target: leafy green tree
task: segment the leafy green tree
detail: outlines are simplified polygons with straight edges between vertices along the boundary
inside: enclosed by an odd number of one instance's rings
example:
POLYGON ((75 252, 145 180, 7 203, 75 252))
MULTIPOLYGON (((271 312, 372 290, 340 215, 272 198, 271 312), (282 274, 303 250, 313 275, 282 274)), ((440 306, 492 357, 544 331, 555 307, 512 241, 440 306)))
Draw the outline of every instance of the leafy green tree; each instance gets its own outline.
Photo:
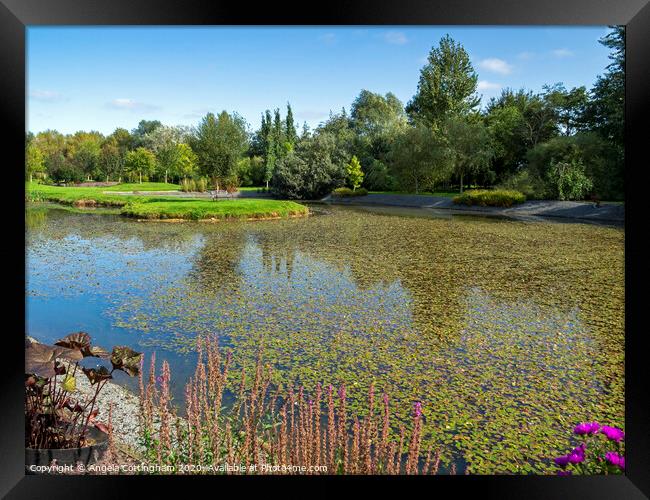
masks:
POLYGON ((143 181, 143 177, 147 177, 155 173, 156 161, 155 155, 150 151, 143 147, 138 147, 138 148, 127 153, 125 161, 125 171, 133 182, 137 177, 141 184, 143 181))
POLYGON ((207 114, 196 129, 190 145, 198 156, 200 170, 202 174, 212 179, 218 189, 220 184, 223 180, 232 176, 236 171, 238 162, 248 148, 248 136, 245 122, 236 112, 231 115, 223 110, 218 117, 211 113, 207 114))
POLYGON ((278 159, 275 171, 271 182, 272 192, 278 196, 295 199, 315 199, 321 197, 344 184, 345 180, 345 169, 343 164, 333 160, 337 154, 336 138, 331 133, 320 133, 308 139, 300 141, 295 149, 282 158, 278 159))
POLYGON ((46 173, 46 168, 43 154, 34 143, 33 141, 28 143, 26 150, 26 156, 25 163, 26 173, 30 181, 32 183, 34 175, 41 176, 46 173))
POLYGON ((447 179, 450 174, 447 153, 443 143, 430 128, 422 124, 418 124, 413 127, 408 127, 398 136, 390 156, 392 168, 396 175, 397 183, 405 190, 419 193, 433 188, 435 183, 447 179))
POLYGON ((468 176, 475 176, 488 171, 493 152, 488 132, 482 120, 470 117, 462 117, 456 116, 447 120, 444 125, 445 135, 449 156, 454 174, 459 181, 461 194, 463 190, 465 182, 468 176))
POLYGON ((352 187, 353 191, 360 187, 364 177, 364 173, 358 160, 356 156, 352 156, 350 163, 346 167, 347 179, 352 187))
POLYGON ((480 98, 476 95, 478 76, 471 63, 469 56, 461 44, 454 41, 451 36, 447 35, 440 40, 438 47, 433 47, 429 53, 427 63, 421 70, 420 76, 416 93, 405 109, 413 122, 418 121, 430 127, 437 126, 451 115, 465 115, 475 110, 480 102, 480 98))
POLYGON ((294 119, 292 109, 290 103, 287 103, 287 112, 285 120, 285 133, 286 141, 293 146, 296 144, 298 138, 294 122, 294 119))
POLYGON ((198 158, 197 156, 189 145, 185 143, 180 143, 176 145, 175 163, 171 167, 171 174, 178 179, 194 178, 198 172, 198 158))
POLYGON ((550 107, 555 110, 555 119, 563 134, 568 136, 574 134, 581 126, 585 110, 588 100, 588 95, 584 86, 574 88, 568 91, 562 84, 557 84, 552 86, 545 86, 543 97, 550 107))
POLYGON ((354 135, 352 150, 357 156, 366 173, 370 174, 373 168, 377 167, 377 175, 366 175, 364 185, 371 189, 384 189, 386 184, 386 178, 380 171, 385 172, 387 157, 395 139, 407 125, 406 115, 401 101, 390 92, 383 96, 363 89, 352 104, 350 122, 354 135))
POLYGON ((166 184, 169 174, 178 178, 177 171, 178 158, 179 152, 178 145, 187 141, 190 135, 189 130, 183 127, 178 127, 158 126, 151 132, 145 134, 142 142, 145 147, 153 152, 156 156, 156 172, 159 179, 163 179, 166 184))
POLYGON ((75 168, 84 174, 88 180, 97 176, 102 176, 99 167, 99 160, 101 148, 104 138, 99 132, 82 132, 80 131, 71 136, 66 142, 66 160, 75 168))
POLYGON ((112 178, 119 178, 123 170, 126 154, 122 154, 118 145, 116 138, 110 136, 105 140, 104 140, 101 146, 99 158, 99 171, 107 182, 112 178))
POLYGON ((155 129, 162 126, 161 122, 157 120, 141 120, 136 128, 132 130, 131 136, 132 138, 132 147, 135 148, 145 146, 147 134, 151 134, 155 129))

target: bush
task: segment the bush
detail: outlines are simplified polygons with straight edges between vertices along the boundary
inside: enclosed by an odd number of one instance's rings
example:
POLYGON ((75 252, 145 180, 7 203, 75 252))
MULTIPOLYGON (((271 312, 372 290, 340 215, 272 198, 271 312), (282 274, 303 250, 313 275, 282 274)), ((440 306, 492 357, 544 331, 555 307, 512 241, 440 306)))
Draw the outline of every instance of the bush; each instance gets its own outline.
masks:
POLYGON ((207 186, 208 184, 206 179, 202 177, 197 182, 196 180, 195 187, 196 191, 201 192, 206 192, 207 190, 207 186))
POLYGON ((364 188, 359 188, 353 191, 352 189, 345 187, 335 189, 332 193, 332 196, 339 197, 347 197, 364 196, 368 194, 368 191, 364 188))
POLYGON ((498 186, 497 189, 502 190, 512 190, 522 192, 526 197, 526 199, 549 199, 553 198, 552 187, 549 186, 547 182, 537 175, 525 169, 513 175, 498 186))
POLYGON ((557 191, 557 195, 560 200, 582 200, 593 187, 593 182, 585 175, 585 168, 583 164, 580 160, 574 160, 570 162, 557 162, 552 164, 549 176, 557 191))
POLYGON ((469 190, 453 198, 454 203, 459 204, 485 206, 509 207, 515 204, 523 203, 526 199, 523 193, 513 190, 469 190))

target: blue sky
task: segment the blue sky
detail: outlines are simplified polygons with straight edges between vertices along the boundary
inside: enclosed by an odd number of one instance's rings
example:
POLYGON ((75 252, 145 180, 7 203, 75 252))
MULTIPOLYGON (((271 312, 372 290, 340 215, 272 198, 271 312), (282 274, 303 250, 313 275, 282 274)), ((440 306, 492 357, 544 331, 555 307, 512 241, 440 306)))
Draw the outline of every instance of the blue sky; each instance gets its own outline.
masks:
POLYGON ((406 104, 416 90, 420 70, 430 50, 447 32, 465 47, 479 76, 479 92, 485 102, 505 87, 524 88, 539 91, 545 83, 563 82, 567 88, 584 84, 588 89, 609 63, 607 49, 597 42, 608 30, 605 26, 585 27, 374 27, 348 27, 30 27, 27 31, 27 128, 35 133, 49 128, 70 134, 78 130, 97 130, 106 134, 118 127, 133 129, 141 119, 157 119, 168 125, 195 125, 207 111, 238 111, 255 130, 259 125, 261 111, 278 107, 284 110, 290 100, 298 124, 306 121, 312 128, 325 119, 331 110, 348 109, 361 88, 380 93, 392 92, 406 104))

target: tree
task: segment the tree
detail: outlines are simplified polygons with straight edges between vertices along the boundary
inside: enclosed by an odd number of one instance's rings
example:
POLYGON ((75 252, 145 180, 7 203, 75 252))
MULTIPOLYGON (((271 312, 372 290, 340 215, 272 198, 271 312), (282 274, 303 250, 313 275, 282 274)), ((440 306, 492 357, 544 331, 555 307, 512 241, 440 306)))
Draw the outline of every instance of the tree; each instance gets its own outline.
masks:
POLYGON ((133 146, 135 148, 140 147, 145 145, 145 139, 146 135, 151 133, 157 128, 162 126, 161 122, 157 120, 141 120, 136 128, 132 130, 132 134, 133 146))
POLYGON ((272 192, 279 196, 296 199, 313 199, 321 197, 337 187, 343 185, 345 178, 345 170, 342 165, 332 160, 336 153, 336 139, 331 133, 322 133, 300 142, 294 150, 289 152, 282 158, 278 159, 271 183, 272 192))
POLYGON ((296 143, 298 138, 294 122, 294 119, 292 109, 290 103, 287 103, 287 113, 285 121, 286 126, 285 127, 285 135, 286 139, 292 146, 296 143))
POLYGON ((125 161, 125 171, 130 177, 132 181, 137 177, 139 178, 139 182, 142 183, 143 176, 147 176, 151 175, 155 172, 156 160, 155 155, 150 151, 143 147, 138 147, 138 148, 127 153, 125 161))
POLYGON ((584 86, 573 88, 568 92, 562 84, 558 84, 551 86, 544 86, 545 93, 543 95, 544 99, 555 112, 555 119, 563 134, 568 136, 573 134, 580 128, 585 110, 588 100, 588 95, 584 86))
POLYGON ((352 156, 350 163, 346 166, 347 180, 352 186, 354 192, 359 186, 360 188, 362 181, 363 183, 364 174, 361 168, 361 165, 358 160, 356 156, 352 156))
POLYGON ((417 194, 433 187, 435 182, 447 179, 449 175, 449 164, 446 157, 446 151, 441 140, 435 136, 432 130, 420 123, 415 126, 406 128, 403 133, 399 135, 395 142, 390 158, 393 170, 396 174, 398 184, 405 190, 412 191, 417 194))
POLYGON ((99 157, 99 170, 108 182, 110 178, 116 176, 120 177, 123 170, 126 155, 121 152, 115 137, 109 137, 102 144, 99 157))
POLYGON ((352 148, 353 153, 357 155, 364 170, 368 174, 375 168, 377 169, 376 175, 367 175, 364 182, 366 186, 372 189, 384 189, 386 184, 385 165, 394 140, 407 125, 406 115, 401 102, 395 95, 389 92, 384 96, 363 89, 352 105, 351 112, 350 125, 354 133, 354 138, 352 148))
POLYGON ((190 145, 197 155, 201 173, 211 178, 218 189, 221 181, 232 176, 236 171, 238 162, 248 147, 248 136, 245 121, 235 113, 231 115, 223 110, 218 117, 211 113, 207 114, 196 129, 190 145))
POLYGON ((447 34, 441 39, 438 47, 433 47, 428 56, 428 62, 421 70, 419 81, 416 93, 405 109, 413 122, 420 121, 430 127, 436 126, 453 114, 465 115, 474 110, 480 102, 480 98, 476 94, 478 77, 471 64, 469 56, 460 43, 456 42, 447 34))
POLYGON ((145 135, 142 141, 143 145, 152 151, 156 156, 157 174, 159 178, 163 178, 166 184, 169 175, 175 175, 176 177, 179 150, 178 145, 187 141, 190 132, 185 127, 176 127, 160 126, 145 135))
POLYGON ((488 132, 482 120, 470 117, 456 117, 449 118, 444 124, 445 136, 453 173, 459 180, 460 192, 463 192, 465 179, 470 175, 476 175, 488 170, 493 153, 488 132))
POLYGON ((35 174, 38 176, 46 173, 45 161, 43 155, 36 145, 31 140, 26 147, 26 158, 25 163, 26 173, 29 179, 31 183, 35 174))
POLYGON ((554 163, 551 165, 550 174, 551 180, 557 191, 557 195, 560 200, 577 200, 584 199, 585 195, 592 189, 592 182, 585 174, 585 168, 583 163, 578 159, 574 159, 568 162, 564 161, 554 163))
POLYGON ((102 174, 99 168, 99 161, 101 148, 104 138, 99 132, 84 132, 80 131, 69 137, 66 143, 66 159, 74 168, 83 173, 88 180, 102 174))
POLYGON ((198 157, 187 143, 180 143, 176 145, 175 163, 174 163, 171 168, 172 175, 179 179, 182 178, 190 178, 196 176, 198 169, 198 157))

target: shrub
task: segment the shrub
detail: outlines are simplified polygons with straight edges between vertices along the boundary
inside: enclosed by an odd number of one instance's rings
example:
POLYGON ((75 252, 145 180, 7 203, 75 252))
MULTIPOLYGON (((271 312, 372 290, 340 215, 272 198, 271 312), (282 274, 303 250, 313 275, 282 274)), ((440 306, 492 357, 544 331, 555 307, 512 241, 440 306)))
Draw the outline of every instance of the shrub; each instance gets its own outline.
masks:
POLYGON ((195 186, 195 190, 199 192, 206 192, 207 190, 207 186, 208 184, 206 179, 203 177, 196 181, 195 186))
POLYGON ((593 182, 585 175, 585 167, 581 160, 566 161, 556 162, 551 165, 549 176, 557 191, 557 195, 560 200, 579 200, 584 199, 587 194, 593 187, 593 182))
POLYGON ((527 198, 520 192, 512 190, 469 190, 453 198, 454 203, 459 204, 485 206, 509 207, 514 204, 523 203, 527 198))
POLYGON ((512 190, 522 192, 526 197, 526 199, 549 199, 553 198, 552 188, 542 178, 526 169, 525 169, 513 175, 498 186, 497 189, 504 190, 512 190))
POLYGON ((335 189, 332 193, 332 196, 339 197, 347 197, 364 196, 368 194, 367 189, 363 188, 359 188, 355 190, 345 187, 335 189))

